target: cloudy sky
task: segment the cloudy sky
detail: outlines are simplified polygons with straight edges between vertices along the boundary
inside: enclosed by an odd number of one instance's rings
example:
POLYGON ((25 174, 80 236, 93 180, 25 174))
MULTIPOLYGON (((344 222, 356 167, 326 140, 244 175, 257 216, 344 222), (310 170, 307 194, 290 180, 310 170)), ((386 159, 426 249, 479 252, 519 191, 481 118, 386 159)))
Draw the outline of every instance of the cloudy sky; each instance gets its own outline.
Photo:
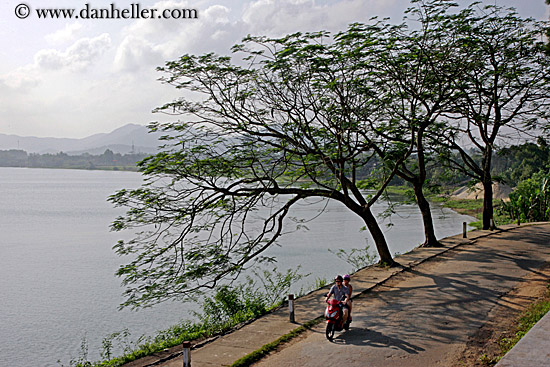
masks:
MULTIPOLYGON (((348 23, 366 21, 374 15, 400 20, 403 12, 409 5, 408 0, 170 0, 163 1, 46 0, 1 0, 0 6, 0 133, 28 136, 81 138, 95 133, 111 131, 128 123, 144 124, 165 118, 151 113, 152 109, 179 96, 176 90, 157 81, 160 75, 154 68, 187 53, 203 53, 211 51, 227 53, 230 47, 248 34, 278 36, 297 31, 336 30, 345 29, 348 23), (75 9, 78 15, 87 2, 90 9, 110 8, 112 3, 121 11, 138 5, 143 9, 197 9, 198 19, 74 19, 40 19, 35 10, 44 8, 75 9)), ((484 3, 516 7, 522 16, 548 20, 548 8, 543 0, 483 0, 484 3)))

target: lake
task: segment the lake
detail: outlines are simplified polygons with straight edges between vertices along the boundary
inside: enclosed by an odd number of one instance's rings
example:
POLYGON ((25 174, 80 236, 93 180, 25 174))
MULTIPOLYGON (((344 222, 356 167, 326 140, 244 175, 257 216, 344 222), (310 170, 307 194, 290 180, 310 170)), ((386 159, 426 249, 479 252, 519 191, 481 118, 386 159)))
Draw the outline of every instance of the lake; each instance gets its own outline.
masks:
MULTIPOLYGON (((2 326, 0 330, 0 366, 20 367, 68 365, 70 359, 80 356, 83 339, 87 342, 90 360, 98 360, 103 337, 127 328, 135 339, 143 334, 151 335, 176 323, 188 315, 189 304, 168 302, 140 311, 117 310, 123 300, 121 282, 114 274, 122 260, 111 249, 118 239, 128 238, 130 234, 109 232, 109 225, 123 210, 114 208, 105 199, 120 188, 136 188, 142 183, 140 174, 132 172, 7 168, 0 168, 0 281, 2 326)), ((368 233, 360 230, 364 225, 359 218, 337 203, 310 202, 298 206, 290 215, 313 220, 306 223, 308 230, 301 229, 288 234, 268 253, 277 257, 280 272, 301 265, 301 273, 312 273, 296 287, 307 288, 315 284, 315 278, 332 279, 336 273, 347 273, 351 267, 327 250, 361 248, 368 244, 375 248, 368 233)), ((423 241, 423 232, 420 214, 416 206, 402 204, 391 218, 392 227, 386 227, 390 220, 384 220, 382 224, 392 253, 405 253, 423 241)), ((434 204, 433 213, 438 239, 462 232, 462 222, 469 222, 473 219, 434 204)), ((375 206, 374 213, 381 213, 388 205, 382 203, 375 206)))

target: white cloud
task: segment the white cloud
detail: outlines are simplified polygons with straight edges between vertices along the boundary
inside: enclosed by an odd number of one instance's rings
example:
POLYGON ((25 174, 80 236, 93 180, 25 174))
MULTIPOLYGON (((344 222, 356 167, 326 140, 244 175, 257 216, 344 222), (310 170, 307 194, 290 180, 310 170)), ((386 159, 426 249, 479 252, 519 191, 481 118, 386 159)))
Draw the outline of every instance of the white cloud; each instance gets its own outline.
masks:
POLYGON ((73 42, 76 38, 78 34, 82 31, 83 27, 81 23, 75 22, 76 23, 66 24, 64 28, 60 29, 53 33, 47 34, 44 38, 49 44, 56 45, 64 44, 69 42, 73 42))
MULTIPOLYGON (((208 52, 229 53, 232 46, 248 34, 260 36, 279 37, 289 33, 325 30, 333 32, 343 30, 352 22, 368 22, 373 15, 381 17, 392 16, 395 21, 400 21, 404 9, 411 5, 409 0, 228 0, 221 1, 210 0, 144 0, 141 6, 159 9, 176 8, 194 8, 199 10, 198 19, 160 19, 84 21, 67 24, 62 20, 40 21, 36 19, 11 21, 1 41, 3 46, 0 55, 0 93, 5 99, 0 106, 0 128, 3 132, 47 136, 79 136, 111 130, 128 122, 143 123, 160 118, 150 113, 153 108, 180 96, 178 91, 157 81, 161 75, 154 68, 185 54, 202 54, 208 52)), ((542 0, 537 10, 542 15, 547 8, 542 0)), ((511 3, 515 0, 498 0, 504 3, 511 3)))
POLYGON ((40 83, 41 79, 37 72, 34 65, 28 65, 19 68, 5 75, 0 75, 0 83, 9 88, 11 93, 16 90, 27 91, 35 87, 40 83))
POLYGON ((333 32, 343 30, 350 24, 356 22, 367 22, 373 16, 378 15, 384 17, 389 15, 393 12, 400 14, 400 10, 405 8, 409 3, 401 0, 388 0, 383 2, 375 0, 353 0, 331 1, 297 0, 258 0, 252 2, 247 6, 242 18, 246 25, 248 32, 257 35, 265 35, 276 37, 295 32, 302 32, 328 30, 333 32))
POLYGON ((124 71, 135 72, 144 67, 148 68, 152 65, 157 64, 163 60, 163 56, 161 51, 145 38, 133 35, 128 35, 120 44, 117 49, 114 61, 115 70, 120 71, 124 71))
POLYGON ((111 46, 111 39, 109 35, 105 33, 93 38, 83 38, 75 42, 63 51, 52 49, 44 49, 37 52, 34 56, 34 62, 20 67, 10 72, 0 76, 0 83, 13 90, 28 91, 40 85, 49 74, 47 74, 54 71, 61 72, 78 72, 86 69, 100 58, 111 46))
MULTIPOLYGON (((335 2, 331 1, 307 0, 256 0, 244 3, 241 11, 226 5, 216 4, 200 9, 198 19, 187 19, 157 20, 143 19, 134 22, 123 31, 123 41, 118 45, 115 60, 115 70, 122 71, 135 72, 140 69, 151 69, 163 64, 167 60, 172 60, 186 53, 199 54, 207 52, 230 53, 230 48, 248 34, 276 37, 299 31, 314 31, 325 30, 336 31, 345 29, 352 22, 367 21, 371 16, 384 9, 387 13, 396 1, 403 6, 409 2, 401 0, 388 0, 382 4, 376 0, 344 0, 335 2)), ((190 7, 188 1, 168 0, 157 3, 151 6, 158 9, 190 7)))
POLYGON ((66 68, 75 71, 85 69, 107 50, 111 45, 111 38, 106 32, 94 38, 82 38, 69 47, 64 51, 60 51, 53 49, 41 50, 36 54, 34 59, 35 65, 39 68, 47 70, 56 70, 66 68))
MULTIPOLYGON (((231 43, 227 46, 227 41, 232 42, 235 34, 235 27, 229 20, 230 9, 221 5, 213 5, 199 12, 199 19, 143 20, 138 20, 126 28, 123 33, 124 37, 117 49, 115 59, 115 70, 134 72, 140 68, 151 69, 163 64, 166 60, 175 58, 185 53, 197 53, 209 51, 220 51, 224 47, 226 52, 231 43)), ((151 6, 158 9, 177 8, 189 8, 188 4, 183 1, 164 1, 151 6)))

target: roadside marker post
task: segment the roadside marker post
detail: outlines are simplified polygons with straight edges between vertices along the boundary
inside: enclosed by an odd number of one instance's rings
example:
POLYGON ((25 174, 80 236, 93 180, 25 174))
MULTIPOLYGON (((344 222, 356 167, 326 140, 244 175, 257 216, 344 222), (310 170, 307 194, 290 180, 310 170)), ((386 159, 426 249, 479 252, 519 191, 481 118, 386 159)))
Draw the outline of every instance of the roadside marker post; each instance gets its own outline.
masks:
POLYGON ((184 342, 183 343, 183 367, 191 367, 191 354, 190 356, 191 343, 188 341, 184 342))
POLYGON ((289 314, 289 318, 291 323, 294 323, 295 321, 294 302, 294 296, 295 295, 292 294, 288 295, 289 314))
POLYGON ((463 222, 463 238, 467 238, 467 222, 463 222))

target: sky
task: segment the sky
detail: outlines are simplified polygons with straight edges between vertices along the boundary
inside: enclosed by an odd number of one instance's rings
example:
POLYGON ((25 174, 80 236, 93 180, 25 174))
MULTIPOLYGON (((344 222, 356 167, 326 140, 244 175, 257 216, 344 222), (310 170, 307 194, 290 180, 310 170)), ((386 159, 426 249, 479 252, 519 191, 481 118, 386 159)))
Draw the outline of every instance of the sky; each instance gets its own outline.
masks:
MULTIPOLYGON (((167 116, 152 113, 153 109, 179 97, 181 92, 157 81, 162 75, 156 68, 185 54, 201 54, 209 52, 228 54, 231 46, 249 34, 276 37, 298 31, 343 30, 352 22, 367 22, 372 16, 389 17, 396 22, 400 22, 404 10, 411 5, 408 0, 170 0, 163 1, 98 0, 0 0, 0 133, 25 136, 81 138, 97 133, 108 132, 129 123, 145 125, 152 121, 169 121, 167 116), (113 6, 121 15, 126 8, 129 16, 132 9, 155 9, 159 13, 165 10, 177 9, 174 16, 182 15, 181 19, 91 19, 98 9, 111 9, 113 6), (74 9, 79 18, 39 19, 37 9, 74 9), (188 17, 186 10, 197 10, 197 18, 188 17)), ((550 16, 545 0, 482 0, 483 3, 515 7, 521 16, 544 20, 550 16)), ((469 4, 467 0, 459 0, 459 4, 469 4)))

